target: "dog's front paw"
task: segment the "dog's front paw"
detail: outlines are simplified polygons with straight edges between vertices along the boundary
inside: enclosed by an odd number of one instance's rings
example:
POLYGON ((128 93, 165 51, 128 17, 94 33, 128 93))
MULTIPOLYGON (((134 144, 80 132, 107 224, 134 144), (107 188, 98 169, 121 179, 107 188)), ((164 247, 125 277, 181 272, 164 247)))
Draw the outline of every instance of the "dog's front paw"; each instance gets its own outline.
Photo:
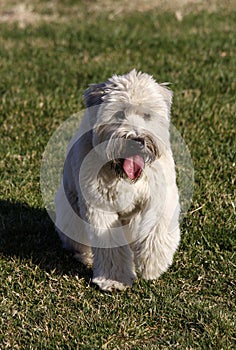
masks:
POLYGON ((127 288, 127 287, 131 287, 132 283, 128 285, 124 284, 124 283, 109 279, 105 279, 104 277, 96 277, 92 279, 92 282, 97 285, 98 285, 101 290, 113 292, 111 291, 116 290, 123 290, 127 288))

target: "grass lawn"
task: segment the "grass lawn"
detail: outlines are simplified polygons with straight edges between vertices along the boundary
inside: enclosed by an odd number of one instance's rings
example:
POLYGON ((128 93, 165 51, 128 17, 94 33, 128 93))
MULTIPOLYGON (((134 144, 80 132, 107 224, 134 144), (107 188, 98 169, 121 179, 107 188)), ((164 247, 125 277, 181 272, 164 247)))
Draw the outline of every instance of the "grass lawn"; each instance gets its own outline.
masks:
POLYGON ((4 1, 0 14, 0 148, 0 292, 0 349, 215 349, 236 349, 235 321, 235 194, 236 54, 236 10, 230 2, 209 1, 207 5, 186 5, 180 9, 168 7, 164 10, 151 2, 137 1, 137 8, 126 1, 95 1, 59 1, 55 2, 35 0, 20 8, 15 1, 4 1), (152 75, 160 82, 169 81, 174 94, 172 121, 187 143, 193 160, 195 173, 194 194, 191 206, 181 225, 182 239, 172 267, 156 282, 138 280, 132 289, 123 292, 103 293, 91 285, 91 272, 73 260, 70 254, 63 251, 43 204, 39 185, 42 154, 53 132, 70 116, 83 108, 82 92, 90 83, 104 81, 114 73, 123 74, 135 67, 152 75))

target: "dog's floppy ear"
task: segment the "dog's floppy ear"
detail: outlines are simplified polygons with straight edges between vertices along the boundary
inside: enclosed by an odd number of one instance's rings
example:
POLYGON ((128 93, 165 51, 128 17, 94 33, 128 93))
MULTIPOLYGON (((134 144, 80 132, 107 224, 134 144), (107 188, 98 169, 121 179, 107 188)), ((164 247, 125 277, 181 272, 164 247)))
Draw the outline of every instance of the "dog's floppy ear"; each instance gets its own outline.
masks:
POLYGON ((102 103, 102 98, 105 94, 105 89, 107 85, 107 83, 103 82, 104 83, 95 84, 91 84, 87 90, 85 90, 84 94, 85 106, 88 108, 92 106, 98 105, 102 103))
POLYGON ((160 93, 161 93, 167 105, 169 111, 170 113, 172 103, 173 93, 168 87, 170 84, 171 83, 162 83, 160 84, 159 85, 160 89, 160 93))

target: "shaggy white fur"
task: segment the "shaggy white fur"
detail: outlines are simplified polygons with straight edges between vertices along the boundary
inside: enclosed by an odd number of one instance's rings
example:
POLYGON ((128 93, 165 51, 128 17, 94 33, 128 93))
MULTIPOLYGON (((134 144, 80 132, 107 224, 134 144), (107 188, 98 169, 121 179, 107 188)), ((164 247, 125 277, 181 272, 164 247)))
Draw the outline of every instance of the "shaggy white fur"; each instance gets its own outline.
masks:
POLYGON ((134 70, 123 76, 115 75, 104 83, 91 85, 85 92, 86 111, 77 135, 69 145, 64 170, 63 180, 56 197, 56 227, 65 248, 74 250, 78 259, 85 264, 93 266, 93 280, 102 290, 123 289, 131 285, 136 278, 136 269, 144 279, 157 279, 171 264, 180 239, 179 222, 179 200, 175 174, 175 168, 169 138, 170 112, 172 99, 172 94, 165 84, 159 84, 149 75, 134 70))

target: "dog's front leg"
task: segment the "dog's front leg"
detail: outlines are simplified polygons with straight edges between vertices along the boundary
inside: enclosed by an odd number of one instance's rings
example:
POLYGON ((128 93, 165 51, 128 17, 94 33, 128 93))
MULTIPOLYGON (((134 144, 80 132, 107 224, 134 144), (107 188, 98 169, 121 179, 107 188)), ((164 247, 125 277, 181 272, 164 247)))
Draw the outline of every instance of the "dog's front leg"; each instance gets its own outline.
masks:
POLYGON ((147 235, 146 238, 141 240, 142 241, 137 241, 132 244, 132 248, 134 252, 134 258, 136 266, 143 278, 148 280, 157 279, 162 273, 166 271, 168 267, 172 264, 173 256, 178 246, 179 241, 180 237, 179 227, 177 226, 172 232, 168 232, 165 224, 160 224, 147 235))
POLYGON ((111 291, 114 289, 122 290, 128 287, 132 286, 133 281, 137 278, 134 269, 132 255, 131 251, 128 245, 120 247, 108 248, 93 248, 94 257, 93 278, 93 283, 97 284, 102 290, 111 291))
MULTIPOLYGON (((94 260, 93 261, 93 283, 97 284, 102 290, 111 291, 114 289, 122 290, 131 285, 136 278, 135 270, 134 269, 133 254, 125 238, 121 225, 118 220, 116 214, 111 214, 111 213, 104 215, 104 212, 101 219, 101 212, 100 214, 99 221, 103 227, 98 227, 91 229, 90 236, 94 260)), ((93 216, 90 214, 90 223, 92 223, 93 216)), ((96 218, 96 221, 98 225, 98 218, 96 218)))

